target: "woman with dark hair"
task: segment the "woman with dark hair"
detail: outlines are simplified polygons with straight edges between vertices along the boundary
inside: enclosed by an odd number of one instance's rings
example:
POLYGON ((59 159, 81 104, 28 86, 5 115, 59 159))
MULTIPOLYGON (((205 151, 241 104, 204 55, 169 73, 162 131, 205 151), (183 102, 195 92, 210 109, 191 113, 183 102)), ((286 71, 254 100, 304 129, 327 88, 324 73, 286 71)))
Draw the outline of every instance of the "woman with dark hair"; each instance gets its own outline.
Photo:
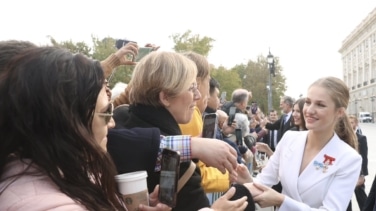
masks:
POLYGON ((112 118, 113 106, 109 101, 106 92, 104 73, 99 62, 91 60, 80 54, 74 55, 62 49, 46 47, 27 50, 19 54, 9 61, 7 66, 0 76, 0 141, 0 210, 97 210, 126 210, 122 198, 117 190, 114 177, 117 173, 115 166, 103 147, 107 141, 107 129, 115 126, 112 118))
MULTIPOLYGON (((305 98, 300 98, 302 99, 297 100, 293 105, 292 113, 293 121, 294 126, 288 130, 299 131, 303 131, 308 130, 305 125, 305 119, 303 113, 303 109, 305 102, 305 98)), ((274 153, 272 149, 270 148, 268 144, 260 142, 257 142, 256 145, 256 149, 261 152, 265 152, 269 158, 274 153)))
POLYGON ((0 41, 0 56, 1 54, 0 61, 0 73, 4 69, 8 61, 15 55, 27 49, 36 47, 33 43, 26 41, 11 40, 8 40, 4 41, 0 41))
POLYGON ((306 126, 305 125, 305 119, 303 113, 303 109, 305 102, 305 98, 301 98, 294 103, 292 113, 294 125, 295 126, 291 129, 289 130, 303 131, 307 130, 306 126))

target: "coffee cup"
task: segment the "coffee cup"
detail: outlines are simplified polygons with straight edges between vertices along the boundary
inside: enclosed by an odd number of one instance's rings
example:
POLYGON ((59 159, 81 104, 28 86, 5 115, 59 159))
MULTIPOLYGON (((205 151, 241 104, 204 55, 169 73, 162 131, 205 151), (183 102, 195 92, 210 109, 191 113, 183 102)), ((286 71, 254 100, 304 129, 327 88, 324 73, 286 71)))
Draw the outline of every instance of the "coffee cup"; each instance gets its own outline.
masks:
POLYGON ((125 203, 126 206, 129 211, 134 211, 138 210, 139 204, 149 205, 149 199, 148 195, 147 182, 146 180, 147 176, 147 172, 145 171, 135 171, 137 172, 133 172, 122 174, 120 174, 115 176, 115 181, 116 179, 118 185, 119 191, 123 196, 125 203))

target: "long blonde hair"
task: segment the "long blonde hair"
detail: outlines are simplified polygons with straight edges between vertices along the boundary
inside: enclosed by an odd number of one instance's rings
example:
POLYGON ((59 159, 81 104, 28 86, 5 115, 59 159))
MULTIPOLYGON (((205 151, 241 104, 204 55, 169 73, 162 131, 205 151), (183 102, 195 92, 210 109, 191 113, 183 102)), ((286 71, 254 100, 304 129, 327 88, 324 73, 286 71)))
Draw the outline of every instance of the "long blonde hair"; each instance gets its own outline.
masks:
MULTIPOLYGON (((347 86, 341 79, 334 77, 325 77, 319 79, 309 86, 311 87, 314 86, 324 87, 327 92, 335 104, 335 107, 338 109, 342 107, 346 109, 348 105, 350 97, 349 90, 347 86)), ((358 146, 357 138, 353 130, 348 117, 345 112, 342 117, 339 118, 337 123, 335 126, 335 131, 339 138, 348 144, 356 150, 358 146)))

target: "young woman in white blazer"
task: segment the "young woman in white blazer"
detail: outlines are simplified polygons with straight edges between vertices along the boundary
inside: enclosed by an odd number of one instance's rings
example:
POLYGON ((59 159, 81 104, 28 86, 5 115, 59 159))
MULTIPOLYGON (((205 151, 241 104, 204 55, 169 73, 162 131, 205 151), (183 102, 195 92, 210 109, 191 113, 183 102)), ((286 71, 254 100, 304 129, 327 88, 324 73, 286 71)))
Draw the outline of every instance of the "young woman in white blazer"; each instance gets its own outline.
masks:
POLYGON ((251 191, 255 201, 262 207, 276 206, 278 211, 331 210, 342 211, 346 210, 352 195, 361 170, 361 158, 357 150, 357 141, 345 111, 349 102, 349 89, 343 81, 334 77, 326 77, 316 81, 309 87, 303 111, 308 131, 288 131, 284 135, 266 166, 258 176, 253 180, 243 165, 238 167, 237 176, 233 176, 239 183, 250 182, 245 184, 251 191), (283 190, 280 194, 269 187, 280 182, 282 183, 283 190))

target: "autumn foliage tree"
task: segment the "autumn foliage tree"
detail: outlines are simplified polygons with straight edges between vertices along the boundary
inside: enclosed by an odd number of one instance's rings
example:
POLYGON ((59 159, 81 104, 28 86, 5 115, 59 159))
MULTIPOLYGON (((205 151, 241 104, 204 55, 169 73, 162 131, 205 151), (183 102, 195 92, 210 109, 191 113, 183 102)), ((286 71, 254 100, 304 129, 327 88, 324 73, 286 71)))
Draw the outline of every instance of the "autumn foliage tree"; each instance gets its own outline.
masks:
MULTIPOLYGON (((107 58, 111 54, 116 52, 115 43, 116 40, 114 38, 108 37, 101 39, 93 35, 91 35, 92 41, 91 46, 83 42, 74 42, 71 40, 58 42, 52 37, 50 37, 50 41, 53 46, 57 46, 62 47, 67 49, 73 53, 81 53, 91 58, 101 61, 107 58)), ((116 69, 113 73, 110 78, 110 87, 112 87, 118 82, 122 82, 127 83, 130 81, 132 72, 134 67, 132 66, 121 66, 116 68, 116 69)))
MULTIPOLYGON (((226 92, 226 100, 231 100, 231 95, 234 90, 238 88, 243 88, 252 91, 253 95, 252 101, 257 101, 258 104, 263 111, 267 111, 267 86, 269 74, 266 57, 260 55, 256 61, 248 60, 248 63, 244 64, 238 64, 228 70, 222 66, 216 67, 212 64, 211 76, 217 80, 220 84, 220 92, 226 92)), ((214 40, 213 38, 196 34, 192 34, 192 30, 188 30, 183 33, 177 33, 170 36, 174 43, 173 49, 177 52, 193 51, 207 57, 212 49, 214 40)), ((279 99, 283 96, 286 89, 285 82, 286 80, 283 74, 282 68, 279 64, 279 58, 275 58, 276 76, 272 78, 272 94, 273 100, 272 104, 274 109, 279 109, 279 99)))
POLYGON ((192 51, 200 54, 206 57, 207 57, 210 51, 213 47, 212 42, 216 40, 206 36, 202 37, 198 34, 192 34, 192 30, 188 30, 182 34, 177 33, 170 36, 170 39, 172 39, 175 45, 174 45, 173 49, 175 52, 179 52, 192 51))
MULTIPOLYGON (((231 93, 238 88, 244 88, 253 92, 253 97, 252 101, 256 101, 261 109, 265 112, 267 111, 267 89, 269 74, 266 57, 260 54, 256 61, 250 60, 246 63, 237 64, 228 69, 222 66, 216 67, 211 64, 211 76, 215 78, 220 84, 220 92, 227 92, 226 100, 231 100, 231 93)), ((66 48, 75 53, 81 53, 100 61, 104 59, 116 51, 114 38, 108 37, 101 39, 92 35, 92 42, 89 46, 86 42, 74 42, 71 40, 58 42, 52 36, 50 39, 52 45, 66 48)), ((176 33, 169 36, 173 43, 173 51, 180 52, 193 51, 207 57, 214 46, 215 39, 197 34, 193 34, 190 29, 183 33, 176 33)), ((287 88, 285 83, 286 79, 283 73, 283 69, 280 65, 278 57, 275 57, 275 68, 276 76, 272 78, 272 105, 274 109, 278 109, 280 100, 287 88)), ((134 68, 133 66, 119 66, 116 70, 111 78, 110 83, 111 88, 116 83, 120 81, 126 83, 130 81, 132 72, 134 68)))

